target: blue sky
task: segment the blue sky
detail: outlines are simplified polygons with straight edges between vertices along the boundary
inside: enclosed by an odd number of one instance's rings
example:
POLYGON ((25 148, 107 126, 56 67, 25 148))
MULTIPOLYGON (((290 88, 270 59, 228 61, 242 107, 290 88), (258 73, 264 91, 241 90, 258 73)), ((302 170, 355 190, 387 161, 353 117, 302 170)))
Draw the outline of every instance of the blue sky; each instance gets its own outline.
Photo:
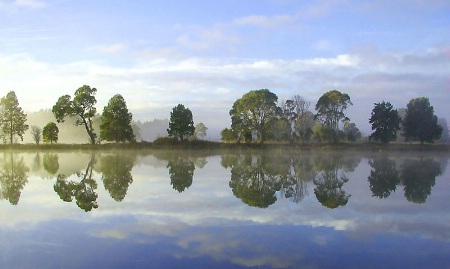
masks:
POLYGON ((28 112, 51 108, 60 95, 74 93, 77 88, 85 84, 97 88, 98 109, 100 113, 114 93, 122 94, 136 120, 151 120, 155 118, 168 118, 173 107, 180 102, 193 111, 195 122, 204 122, 210 130, 208 136, 217 137, 220 130, 230 125, 229 111, 234 101, 250 90, 266 88, 277 94, 281 101, 296 95, 301 95, 311 102, 311 111, 320 96, 328 90, 335 89, 350 95, 354 105, 347 110, 348 115, 364 133, 370 134, 369 116, 375 102, 389 101, 397 108, 405 107, 410 99, 423 96, 429 97, 437 115, 449 119, 450 83, 450 2, 442 0, 353 1, 349 0, 311 1, 272 0, 260 1, 247 0, 199 1, 128 1, 0 0, 0 93, 3 97, 9 91, 14 90, 22 107, 28 112))

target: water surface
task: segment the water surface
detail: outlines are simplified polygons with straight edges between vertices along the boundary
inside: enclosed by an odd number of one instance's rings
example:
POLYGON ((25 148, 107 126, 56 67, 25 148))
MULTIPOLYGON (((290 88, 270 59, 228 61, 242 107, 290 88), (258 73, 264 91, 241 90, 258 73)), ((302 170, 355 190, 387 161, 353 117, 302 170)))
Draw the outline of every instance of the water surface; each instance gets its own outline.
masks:
POLYGON ((173 152, 155 151, 132 152, 120 151, 116 152, 52 152, 28 153, 6 152, 0 153, 0 236, 1 268, 450 268, 450 173, 447 168, 449 155, 440 153, 368 153, 332 152, 284 154, 280 152, 241 152, 222 154, 194 151, 173 152))

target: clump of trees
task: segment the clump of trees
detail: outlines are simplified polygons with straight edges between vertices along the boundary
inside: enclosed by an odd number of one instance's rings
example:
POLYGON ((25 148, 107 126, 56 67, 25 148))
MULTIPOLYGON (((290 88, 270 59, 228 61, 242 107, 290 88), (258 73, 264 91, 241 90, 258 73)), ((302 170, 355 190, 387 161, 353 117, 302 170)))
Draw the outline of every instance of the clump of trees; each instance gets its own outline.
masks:
POLYGON ((279 107, 277 104, 278 97, 267 89, 262 89, 255 91, 251 91, 243 95, 243 97, 235 101, 232 108, 229 113, 231 117, 231 129, 227 128, 221 131, 222 140, 228 142, 235 141, 240 142, 241 140, 250 141, 256 140, 260 143, 264 143, 267 138, 276 141, 295 141, 306 142, 314 138, 318 140, 326 140, 330 142, 338 142, 342 137, 347 141, 354 141, 360 138, 361 134, 354 123, 350 123, 348 118, 344 112, 347 107, 352 104, 348 95, 335 90, 330 91, 324 94, 318 101, 315 107, 317 113, 313 114, 309 109, 310 103, 302 97, 297 95, 286 101, 279 107), (344 130, 340 129, 343 123, 344 130))

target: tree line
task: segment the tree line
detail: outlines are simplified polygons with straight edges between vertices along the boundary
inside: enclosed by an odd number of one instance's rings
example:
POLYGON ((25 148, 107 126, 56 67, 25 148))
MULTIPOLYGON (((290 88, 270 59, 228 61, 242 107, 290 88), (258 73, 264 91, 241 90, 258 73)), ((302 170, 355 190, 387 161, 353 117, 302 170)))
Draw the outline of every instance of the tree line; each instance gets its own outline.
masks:
MULTIPOLYGON (((352 103, 349 95, 336 90, 328 91, 320 97, 315 106, 315 114, 310 109, 310 102, 298 94, 279 104, 277 95, 267 89, 249 91, 236 101, 229 112, 232 127, 221 130, 221 139, 225 142, 254 142, 263 143, 269 140, 281 142, 285 141, 303 143, 313 141, 324 142, 355 141, 361 138, 362 134, 344 112, 352 103)), ((114 95, 105 106, 101 115, 100 132, 99 138, 94 128, 93 118, 97 116, 96 101, 97 89, 84 85, 76 90, 73 96, 65 95, 60 97, 51 109, 57 123, 63 122, 68 118, 76 117, 75 125, 84 127, 92 145, 102 141, 119 142, 134 142, 136 138, 132 125, 132 114, 128 109, 124 98, 119 94, 114 95)), ((448 136, 448 127, 440 125, 428 98, 420 97, 409 100, 403 119, 399 114, 399 110, 393 108, 391 103, 383 101, 375 104, 369 119, 373 131, 368 140, 388 143, 396 140, 399 133, 407 141, 418 141, 422 144, 436 142, 443 134, 448 136)), ((12 145, 16 136, 23 140, 23 135, 30 128, 26 123, 26 115, 20 106, 15 92, 11 91, 0 100, 0 118, 1 138, 12 145)), ((206 136, 207 127, 202 123, 194 125, 192 112, 181 103, 171 110, 167 136, 180 141, 189 138, 202 138, 206 136)), ((31 136, 38 145, 42 141, 55 144, 58 140, 59 126, 54 122, 50 122, 42 128, 31 125, 31 136)))
MULTIPOLYGON (((221 133, 222 140, 230 142, 253 141, 263 143, 268 139, 278 141, 303 142, 314 141, 325 141, 335 143, 343 140, 348 141, 355 141, 363 136, 355 124, 351 122, 345 111, 352 103, 349 95, 336 90, 332 90, 325 93, 320 97, 315 106, 316 113, 309 111, 310 103, 303 97, 296 95, 278 105, 278 96, 267 89, 250 91, 234 102, 233 106, 229 113, 231 120, 231 128, 225 128, 221 133)), ((425 142, 432 143, 440 138, 444 131, 443 127, 438 124, 438 118, 434 113, 434 109, 427 97, 418 97, 410 100, 407 106, 405 115, 403 119, 399 116, 399 111, 388 102, 383 101, 375 104, 369 120, 373 131, 368 140, 386 143, 396 140, 399 131, 406 141, 418 141, 422 144, 425 142)))

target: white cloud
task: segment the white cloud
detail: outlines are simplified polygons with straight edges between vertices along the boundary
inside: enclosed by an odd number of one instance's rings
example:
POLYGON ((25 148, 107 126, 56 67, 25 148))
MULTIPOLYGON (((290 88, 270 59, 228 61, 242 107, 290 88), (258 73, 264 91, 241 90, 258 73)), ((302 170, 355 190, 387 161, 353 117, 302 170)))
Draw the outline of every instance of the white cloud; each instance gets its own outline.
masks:
POLYGON ((7 1, 0 0, 0 10, 14 10, 18 8, 43 8, 49 6, 46 2, 38 0, 16 0, 11 2, 7 1))
MULTIPOLYGON (((447 116, 450 112, 448 106, 448 75, 450 71, 450 64, 448 60, 448 49, 436 47, 420 54, 400 53, 360 52, 329 57, 298 59, 235 59, 183 57, 179 55, 172 58, 170 51, 151 53, 158 56, 154 58, 144 57, 137 59, 127 67, 121 67, 90 61, 84 61, 61 64, 51 64, 34 59, 27 54, 0 55, 0 71, 5 75, 0 77, 0 88, 4 91, 15 90, 21 106, 27 111, 51 108, 58 97, 64 94, 72 94, 78 87, 87 84, 97 88, 98 106, 100 110, 114 94, 119 93, 123 95, 130 110, 149 117, 139 120, 150 120, 156 117, 168 117, 171 108, 179 102, 200 113, 193 116, 213 129, 222 129, 229 126, 229 117, 228 112, 235 100, 250 90, 266 88, 277 94, 280 99, 286 99, 298 93, 313 103, 325 92, 333 88, 349 94, 355 104, 347 110, 350 118, 365 132, 369 131, 368 119, 374 102, 389 101, 397 107, 404 107, 411 98, 422 96, 428 96, 438 116, 447 116), (208 109, 213 109, 214 115, 207 113, 208 109)), ((111 51, 121 45, 110 46, 111 51)))
POLYGON ((125 45, 120 43, 114 43, 116 44, 100 45, 92 46, 87 49, 89 50, 107 54, 112 54, 117 53, 125 49, 125 45))

